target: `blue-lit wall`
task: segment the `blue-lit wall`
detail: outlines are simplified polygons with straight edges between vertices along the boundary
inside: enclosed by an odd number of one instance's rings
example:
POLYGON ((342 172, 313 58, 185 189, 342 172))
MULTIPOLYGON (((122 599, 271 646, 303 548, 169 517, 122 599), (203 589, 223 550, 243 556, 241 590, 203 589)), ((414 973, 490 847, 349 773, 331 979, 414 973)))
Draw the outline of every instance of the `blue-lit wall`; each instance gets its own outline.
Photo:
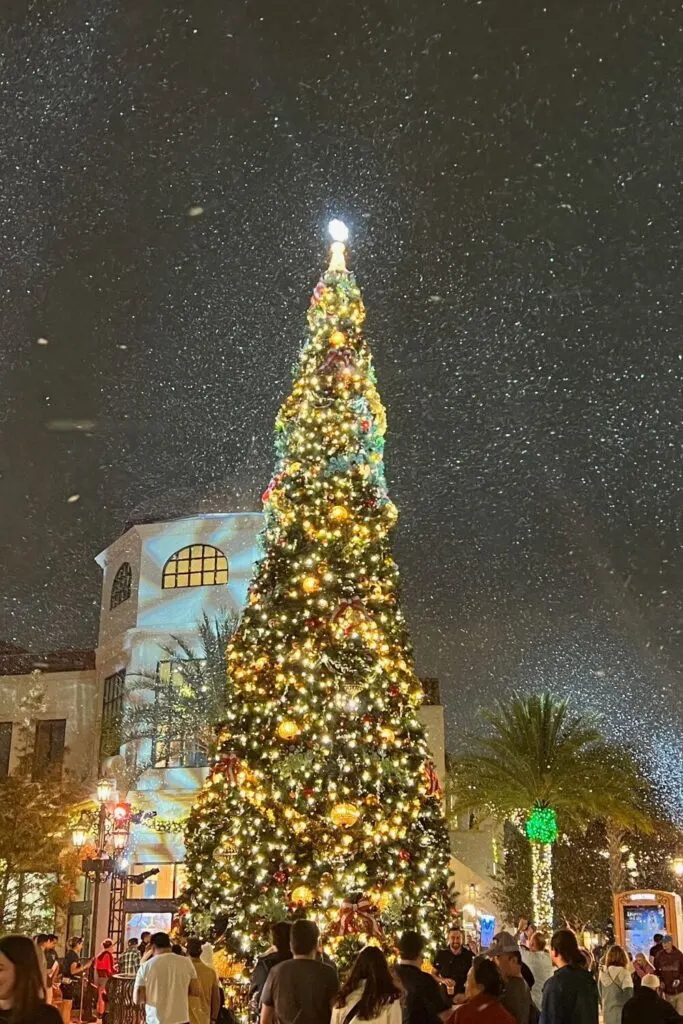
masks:
MULTIPOLYGON (((124 669, 129 680, 154 674, 158 662, 169 657, 164 648, 173 648, 173 637, 180 637, 191 647, 197 643, 196 624, 205 611, 209 616, 228 611, 241 612, 258 553, 258 536, 264 523, 261 513, 204 514, 170 521, 134 526, 96 559, 104 571, 97 664, 101 695, 105 678, 124 669), (162 590, 162 575, 165 564, 173 554, 185 547, 199 544, 211 545, 223 553, 228 561, 228 584, 162 590), (129 561, 132 571, 131 598, 110 611, 111 586, 117 570, 123 561, 129 561)), ((183 817, 189 809, 206 773, 205 769, 189 768, 149 769, 139 781, 130 797, 135 807, 156 811, 159 817, 166 820, 183 817)), ((185 857, 180 833, 163 833, 142 827, 136 827, 130 862, 141 864, 179 862, 185 857)), ((149 752, 141 748, 140 755, 144 759, 149 752)))

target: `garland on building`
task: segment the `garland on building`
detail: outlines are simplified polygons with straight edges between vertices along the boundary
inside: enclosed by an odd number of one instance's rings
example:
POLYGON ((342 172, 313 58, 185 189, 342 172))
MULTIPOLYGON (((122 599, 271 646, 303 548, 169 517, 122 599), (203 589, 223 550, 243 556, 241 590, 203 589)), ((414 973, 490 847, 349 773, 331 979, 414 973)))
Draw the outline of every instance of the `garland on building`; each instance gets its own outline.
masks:
POLYGON ((257 565, 242 622, 228 649, 228 672, 235 697, 219 736, 219 756, 190 815, 185 833, 191 912, 218 917, 236 951, 244 953, 263 940, 265 924, 299 913, 316 918, 339 957, 368 940, 383 943, 408 926, 433 938, 442 931, 451 909, 447 881, 449 851, 439 783, 417 713, 423 698, 399 601, 399 575, 388 541, 398 513, 387 492, 383 461, 386 416, 376 388, 371 356, 362 331, 365 313, 359 289, 346 267, 342 236, 333 245, 329 268, 314 290, 308 316, 309 334, 295 371, 293 389, 276 418, 276 468, 263 497, 266 520, 263 557, 257 565))

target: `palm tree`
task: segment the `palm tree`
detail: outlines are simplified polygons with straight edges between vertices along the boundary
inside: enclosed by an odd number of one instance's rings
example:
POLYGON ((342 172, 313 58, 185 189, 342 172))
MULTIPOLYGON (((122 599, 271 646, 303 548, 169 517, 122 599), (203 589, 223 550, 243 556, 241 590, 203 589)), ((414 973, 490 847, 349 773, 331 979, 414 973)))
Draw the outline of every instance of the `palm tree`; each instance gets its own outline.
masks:
POLYGON ((172 637, 175 646, 162 646, 161 651, 167 656, 160 663, 156 674, 141 674, 130 678, 127 688, 122 722, 117 737, 118 745, 126 747, 126 770, 123 765, 117 765, 117 779, 121 787, 124 775, 130 789, 147 768, 157 766, 157 755, 167 759, 171 754, 185 765, 202 765, 210 761, 214 743, 216 726, 223 720, 230 702, 229 681, 227 675, 227 646, 238 624, 238 616, 231 612, 223 612, 211 619, 204 613, 196 625, 197 647, 178 637, 172 637), (152 745, 141 757, 140 740, 152 740, 152 745))
POLYGON ((639 792, 628 785, 620 765, 592 721, 585 716, 571 714, 565 701, 556 701, 548 693, 524 697, 517 695, 482 714, 489 727, 487 733, 476 737, 473 752, 460 759, 453 772, 454 799, 451 810, 456 814, 472 809, 500 820, 522 820, 532 854, 532 903, 535 924, 549 930, 553 924, 552 849, 558 836, 557 815, 568 826, 584 826, 590 820, 605 818, 627 828, 648 829, 648 817, 641 809, 639 792))

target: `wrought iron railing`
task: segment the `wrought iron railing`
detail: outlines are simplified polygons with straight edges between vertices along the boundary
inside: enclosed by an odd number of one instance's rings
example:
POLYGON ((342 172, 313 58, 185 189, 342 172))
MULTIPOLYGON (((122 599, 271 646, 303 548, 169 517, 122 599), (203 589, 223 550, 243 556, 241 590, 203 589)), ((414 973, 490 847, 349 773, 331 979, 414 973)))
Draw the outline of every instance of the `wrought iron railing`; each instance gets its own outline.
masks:
POLYGON ((115 975, 107 982, 106 1024, 144 1024, 144 1008, 134 1004, 133 997, 134 977, 125 975, 115 975))

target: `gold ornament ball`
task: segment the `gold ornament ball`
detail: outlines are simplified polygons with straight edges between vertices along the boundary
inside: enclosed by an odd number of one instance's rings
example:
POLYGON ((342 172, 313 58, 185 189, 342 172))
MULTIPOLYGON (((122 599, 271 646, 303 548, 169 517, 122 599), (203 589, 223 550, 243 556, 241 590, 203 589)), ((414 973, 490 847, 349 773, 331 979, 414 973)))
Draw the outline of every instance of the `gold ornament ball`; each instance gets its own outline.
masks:
POLYGON ((294 720, 283 720, 279 725, 277 731, 280 738, 287 741, 290 741, 296 738, 300 732, 300 727, 294 720))
POLYGON ((313 899, 313 892, 307 885, 300 885, 292 890, 292 902, 298 904, 307 905, 311 903, 313 899))
POLYGON ((317 577, 313 576, 305 576, 302 581, 302 588, 306 594, 310 594, 315 593, 320 587, 320 583, 317 577))
POLYGON ((330 510, 329 517, 332 522, 339 523, 346 521, 349 516, 349 512, 345 505, 334 505, 330 510))
POLYGON ((333 806, 330 813, 330 819, 337 827, 352 827, 358 820, 360 816, 360 809, 355 805, 351 803, 340 803, 333 806))
POLYGON ((379 798, 373 794, 369 794, 365 799, 365 804, 369 806, 379 806, 379 798))
POLYGON ((324 872, 320 877, 320 881, 323 886, 328 887, 332 887, 334 882, 334 878, 332 874, 328 872, 324 872))
POLYGON ((330 345, 335 348, 340 348, 346 345, 347 340, 345 334, 339 330, 335 330, 330 337, 330 345))

